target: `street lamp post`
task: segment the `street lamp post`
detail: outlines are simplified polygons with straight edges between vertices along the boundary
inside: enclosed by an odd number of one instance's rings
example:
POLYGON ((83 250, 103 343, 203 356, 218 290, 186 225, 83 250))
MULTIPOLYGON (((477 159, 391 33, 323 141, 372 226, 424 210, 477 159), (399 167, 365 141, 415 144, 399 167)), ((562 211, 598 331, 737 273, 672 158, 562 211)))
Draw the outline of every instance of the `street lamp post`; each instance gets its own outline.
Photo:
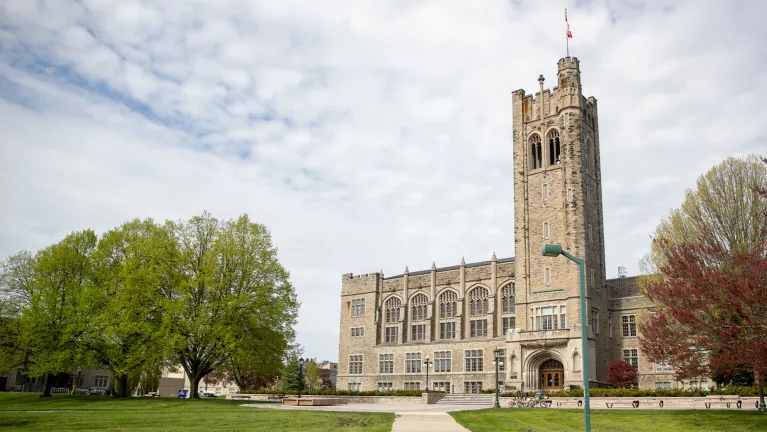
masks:
POLYGON ((301 398, 301 393, 304 385, 303 372, 304 360, 303 358, 299 358, 299 371, 298 394, 298 398, 301 398))
POLYGON ((580 297, 580 315, 582 338, 583 379, 584 397, 584 411, 585 431, 590 432, 590 405, 589 382, 589 356, 588 343, 587 320, 585 284, 585 260, 576 257, 564 250, 560 244, 545 244, 542 250, 542 256, 555 257, 562 255, 574 262, 578 265, 579 271, 580 297))
POLYGON ((503 365, 503 358, 502 354, 503 350, 501 348, 497 348, 493 351, 494 357, 493 362, 495 366, 495 383, 496 381, 495 388, 496 386, 494 408, 500 408, 499 397, 499 390, 500 392, 499 383, 499 367, 503 365))
POLYGON ((423 364, 426 368, 426 384, 425 393, 429 393, 429 368, 433 363, 428 356, 427 356, 423 364))

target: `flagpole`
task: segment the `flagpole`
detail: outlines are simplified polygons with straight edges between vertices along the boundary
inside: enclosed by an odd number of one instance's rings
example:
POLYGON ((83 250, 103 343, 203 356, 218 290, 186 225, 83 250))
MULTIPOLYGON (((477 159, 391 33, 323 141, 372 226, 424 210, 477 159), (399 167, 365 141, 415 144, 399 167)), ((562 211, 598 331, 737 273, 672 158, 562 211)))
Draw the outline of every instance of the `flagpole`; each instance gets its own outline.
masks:
MULTIPOLYGON (((569 57, 569 35, 567 29, 566 32, 566 56, 569 57)), ((567 9, 565 9, 565 17, 567 23, 567 9)))

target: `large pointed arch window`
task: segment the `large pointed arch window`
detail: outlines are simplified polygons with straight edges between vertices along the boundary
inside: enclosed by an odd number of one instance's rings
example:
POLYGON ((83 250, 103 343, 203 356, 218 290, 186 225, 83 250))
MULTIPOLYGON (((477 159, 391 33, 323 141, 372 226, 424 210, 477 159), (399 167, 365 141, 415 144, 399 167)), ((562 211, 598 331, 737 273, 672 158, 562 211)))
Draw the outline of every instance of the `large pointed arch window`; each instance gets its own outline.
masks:
POLYGON ((535 134, 530 137, 529 141, 530 147, 530 169, 532 170, 542 168, 542 162, 543 158, 541 140, 539 135, 535 134))
POLYGON ((548 135, 548 142, 549 148, 548 155, 549 161, 548 163, 550 166, 560 164, 561 149, 559 133, 557 130, 551 130, 548 135))
POLYGON ((398 340, 398 324, 400 317, 400 309, 402 304, 399 298, 395 297, 391 297, 384 303, 385 314, 384 312, 385 317, 384 340, 387 343, 396 343, 398 340))
POLYGON ((477 287, 472 290, 469 295, 470 337, 488 337, 488 323, 487 316, 489 301, 489 293, 487 289, 483 287, 477 287))
POLYGON ((454 317, 457 313, 457 294, 452 291, 446 291, 439 296, 440 311, 440 318, 450 318, 454 317))
POLYGON ((501 310, 502 318, 502 331, 504 336, 509 329, 515 329, 515 288, 514 281, 505 285, 501 289, 501 301, 502 305, 501 310))
POLYGON ((411 301, 411 319, 414 321, 421 321, 426 319, 427 315, 427 311, 428 299, 426 295, 422 294, 416 294, 411 301))

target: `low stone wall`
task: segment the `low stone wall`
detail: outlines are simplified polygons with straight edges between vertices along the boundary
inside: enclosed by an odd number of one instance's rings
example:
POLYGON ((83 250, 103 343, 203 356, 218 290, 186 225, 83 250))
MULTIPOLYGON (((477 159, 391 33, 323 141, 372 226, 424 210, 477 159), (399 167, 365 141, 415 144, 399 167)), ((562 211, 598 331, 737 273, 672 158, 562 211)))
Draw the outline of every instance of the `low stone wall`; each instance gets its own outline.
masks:
POLYGON ((438 401, 442 399, 446 396, 446 393, 434 393, 430 392, 426 393, 426 392, 422 394, 422 403, 429 404, 434 404, 438 401))
MULTIPOLYGON (((325 398, 342 399, 351 404, 357 403, 374 404, 425 404, 424 396, 364 396, 318 395, 302 395, 302 398, 321 399, 325 398)), ((266 394, 248 394, 246 395, 227 395, 227 399, 238 399, 243 396, 247 396, 250 398, 242 400, 265 401, 274 401, 266 394)), ((290 395, 291 399, 296 396, 290 395)))
MULTIPOLYGON (((716 402, 720 398, 716 396, 709 396, 707 397, 590 397, 590 403, 592 408, 606 408, 606 402, 622 402, 629 403, 633 401, 639 401, 639 408, 647 407, 658 408, 668 407, 681 408, 687 407, 692 408, 705 408, 704 402, 716 402)), ((759 397, 741 397, 742 409, 756 409, 759 397)), ((556 407, 558 402, 583 400, 583 398, 571 397, 551 397, 552 403, 552 407, 556 407)), ((508 403, 514 398, 508 397, 500 397, 500 403, 501 407, 508 407, 508 403)), ((576 408, 576 405, 568 404, 567 408, 576 408)), ((734 402, 730 409, 737 409, 734 402)), ((728 408, 721 406, 716 406, 717 409, 728 408)), ((725 399, 729 398, 725 395, 725 399)))

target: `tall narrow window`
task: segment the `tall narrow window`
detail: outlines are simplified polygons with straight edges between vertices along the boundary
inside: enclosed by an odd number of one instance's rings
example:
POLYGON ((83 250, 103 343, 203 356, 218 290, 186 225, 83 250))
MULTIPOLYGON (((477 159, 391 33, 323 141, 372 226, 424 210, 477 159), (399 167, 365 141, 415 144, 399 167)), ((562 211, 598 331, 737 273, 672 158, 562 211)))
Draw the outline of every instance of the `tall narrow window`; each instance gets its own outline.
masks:
POLYGON ((478 316, 487 314, 488 310, 488 300, 489 294, 487 289, 483 287, 478 287, 473 289, 470 293, 469 298, 469 302, 470 316, 478 316))
POLYGON ((457 294, 452 291, 446 291, 439 296, 440 307, 440 318, 451 318, 456 316, 457 310, 457 294))
POLYGON ((592 288, 596 288, 595 281, 595 271, 596 270, 592 269, 590 271, 590 278, 591 286, 592 288))
POLYGON ((551 269, 547 267, 544 271, 544 276, 546 286, 551 284, 551 269))
POLYGON ((515 313, 515 302, 514 283, 509 284, 504 286, 501 291, 502 299, 502 313, 515 313))
POLYGON ((595 334, 599 334, 599 311, 596 309, 592 309, 591 312, 591 325, 593 329, 595 334))
POLYGON ((544 222, 543 227, 543 233, 544 239, 549 239, 549 222, 544 222))
POLYGON ((573 201, 574 196, 572 188, 568 188, 567 191, 567 201, 569 202, 573 201))
POLYGON ((542 199, 545 200, 543 201, 548 200, 548 184, 543 184, 542 187, 542 199))
POLYGON ((533 170, 542 168, 542 148, 541 144, 540 135, 535 134, 530 137, 529 141, 530 145, 530 168, 533 170))
POLYGON ((426 319, 427 313, 427 309, 428 299, 425 294, 416 294, 411 301, 412 309, 411 319, 414 321, 421 321, 426 319))
POLYGON ((386 323, 396 323, 399 321, 400 315, 401 302, 399 298, 395 297, 391 297, 386 301, 385 306, 385 319, 386 323))
POLYGON ((608 335, 611 339, 613 336, 613 331, 612 327, 613 323, 612 319, 612 315, 608 315, 608 335))
POLYGON ((548 153, 550 166, 555 165, 560 163, 560 141, 559 132, 553 129, 548 135, 549 152, 548 153))

